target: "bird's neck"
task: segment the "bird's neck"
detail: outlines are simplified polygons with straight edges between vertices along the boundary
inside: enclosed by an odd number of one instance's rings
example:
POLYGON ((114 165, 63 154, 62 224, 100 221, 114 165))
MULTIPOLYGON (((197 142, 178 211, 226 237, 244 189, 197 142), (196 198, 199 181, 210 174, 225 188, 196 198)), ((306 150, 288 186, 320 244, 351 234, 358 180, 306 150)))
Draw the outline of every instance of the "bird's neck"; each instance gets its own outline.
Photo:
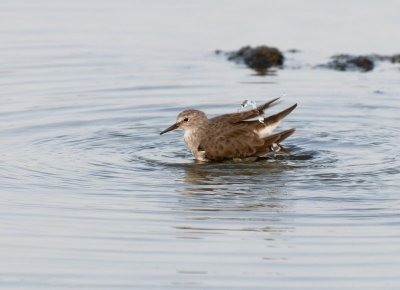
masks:
POLYGON ((199 128, 191 128, 189 129, 185 129, 184 134, 184 140, 188 147, 195 156, 196 154, 197 150, 198 152, 198 146, 200 145, 201 139, 200 141, 201 129, 199 128))

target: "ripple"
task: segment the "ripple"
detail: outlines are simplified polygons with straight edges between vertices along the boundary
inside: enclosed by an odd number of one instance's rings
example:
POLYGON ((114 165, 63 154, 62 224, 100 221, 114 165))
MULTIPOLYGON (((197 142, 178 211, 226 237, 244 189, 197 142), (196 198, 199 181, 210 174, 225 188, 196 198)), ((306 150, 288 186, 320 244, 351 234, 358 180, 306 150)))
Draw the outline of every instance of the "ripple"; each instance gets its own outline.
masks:
MULTIPOLYGON (((277 13, 264 17, 265 9, 256 9, 247 18, 243 11, 249 8, 245 1, 230 6, 229 13, 210 15, 212 2, 182 2, 180 8, 162 1, 148 5, 98 1, 95 6, 74 0, 54 3, 47 0, 28 5, 11 1, 0 10, 8 28, 0 30, 3 62, 0 69, 3 101, 0 110, 0 210, 1 285, 6 288, 51 289, 55 288, 104 289, 126 288, 155 289, 182 288, 249 289, 307 289, 311 288, 348 289, 355 285, 363 289, 395 289, 399 281, 399 161, 398 72, 379 69, 370 74, 352 74, 288 67, 267 76, 254 75, 246 69, 234 67, 211 56, 209 44, 229 37, 214 27, 243 20, 251 24, 253 20, 285 23, 277 13), (264 100, 285 94, 285 103, 299 102, 299 107, 281 125, 298 129, 288 143, 292 156, 274 156, 253 162, 196 163, 183 141, 181 134, 159 137, 159 130, 176 118, 176 112, 194 106, 216 115, 234 110, 245 99, 264 100), (193 11, 211 21, 197 27, 193 34, 193 25, 181 25, 193 11), (198 34, 211 29, 210 42, 199 44, 198 34), (178 49, 171 39, 172 34, 181 45, 178 49)), ((301 54, 301 62, 310 65, 326 51, 308 53, 305 47, 301 54)), ((387 9, 384 19, 394 19, 396 9, 387 9)), ((287 9, 286 4, 280 10, 296 16, 298 9, 287 9)), ((264 29, 250 30, 252 38, 265 33, 264 29)), ((249 30, 241 29, 238 37, 248 36, 249 30)), ((393 42, 380 42, 391 48, 393 42)), ((309 45, 318 49, 318 41, 309 45)))

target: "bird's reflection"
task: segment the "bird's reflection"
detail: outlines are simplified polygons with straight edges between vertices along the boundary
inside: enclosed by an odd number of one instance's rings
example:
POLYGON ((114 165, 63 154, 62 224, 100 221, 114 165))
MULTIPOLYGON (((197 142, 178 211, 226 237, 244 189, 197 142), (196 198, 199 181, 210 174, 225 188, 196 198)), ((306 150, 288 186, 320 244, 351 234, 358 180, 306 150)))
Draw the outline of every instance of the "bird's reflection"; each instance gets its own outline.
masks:
POLYGON ((177 189, 178 192, 182 194, 182 203, 192 210, 212 210, 216 211, 227 210, 258 210, 261 208, 268 208, 273 211, 286 206, 281 197, 285 194, 285 185, 287 181, 287 177, 286 172, 292 168, 274 160, 271 162, 265 161, 246 163, 237 163, 233 162, 227 163, 202 164, 194 163, 184 165, 184 187, 177 189), (185 198, 188 194, 192 198, 185 198))
POLYGON ((177 202, 180 208, 175 211, 179 216, 180 223, 175 226, 178 239, 199 239, 220 234, 227 235, 235 233, 241 235, 247 232, 262 232, 266 234, 263 238, 268 244, 274 245, 276 239, 280 239, 283 232, 293 231, 293 227, 287 221, 285 212, 290 211, 291 203, 287 196, 286 183, 288 179, 288 172, 292 168, 273 159, 272 163, 267 161, 248 163, 219 163, 203 164, 193 163, 184 165, 184 186, 177 189, 179 198, 177 202))

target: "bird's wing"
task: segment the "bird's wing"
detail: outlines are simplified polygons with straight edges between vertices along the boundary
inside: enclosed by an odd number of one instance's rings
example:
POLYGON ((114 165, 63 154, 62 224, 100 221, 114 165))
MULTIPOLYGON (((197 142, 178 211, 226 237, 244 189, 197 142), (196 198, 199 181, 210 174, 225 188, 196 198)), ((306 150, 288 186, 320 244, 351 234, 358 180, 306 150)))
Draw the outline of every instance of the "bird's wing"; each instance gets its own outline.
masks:
POLYGON ((262 122, 258 121, 259 120, 251 121, 244 121, 240 123, 246 123, 249 129, 251 128, 252 130, 256 131, 261 138, 264 138, 272 134, 272 132, 281 122, 281 121, 297 107, 297 104, 294 105, 280 112, 270 116, 264 118, 262 122))
POLYGON ((277 138, 271 141, 262 139, 254 132, 239 124, 238 125, 221 127, 216 130, 210 130, 210 132, 200 143, 199 150, 205 152, 205 157, 210 160, 218 160, 236 158, 242 158, 256 156, 263 151, 266 145, 266 141, 272 144, 277 138))
POLYGON ((233 124, 256 117, 262 115, 267 108, 271 106, 274 102, 278 100, 280 98, 276 98, 259 106, 255 109, 250 110, 236 113, 226 114, 209 119, 212 121, 225 122, 232 124, 233 124))
POLYGON ((210 160, 217 160, 245 157, 254 156, 258 150, 256 148, 263 145, 263 141, 257 137, 254 133, 243 130, 234 130, 236 131, 226 132, 217 136, 215 135, 211 135, 206 139, 201 141, 199 148, 201 151, 205 151, 205 157, 210 160))
POLYGON ((286 151, 279 143, 294 133, 294 129, 285 130, 285 131, 268 136, 264 138, 259 138, 259 135, 239 125, 229 129, 220 134, 211 133, 205 139, 201 141, 198 149, 204 152, 206 158, 210 160, 219 160, 237 158, 244 158, 249 157, 262 156, 272 151, 278 152, 279 150, 286 151))

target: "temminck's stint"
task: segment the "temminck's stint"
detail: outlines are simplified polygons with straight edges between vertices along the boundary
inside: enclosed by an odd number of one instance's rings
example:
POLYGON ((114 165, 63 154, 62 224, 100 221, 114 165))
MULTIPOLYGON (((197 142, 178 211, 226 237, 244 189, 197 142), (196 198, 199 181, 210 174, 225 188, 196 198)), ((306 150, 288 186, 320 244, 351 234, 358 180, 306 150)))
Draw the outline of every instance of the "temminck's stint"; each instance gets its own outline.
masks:
POLYGON ((272 134, 272 132, 286 116, 296 108, 296 104, 274 115, 256 120, 250 120, 259 116, 279 98, 276 98, 254 109, 230 114, 226 114, 209 119, 204 112, 192 109, 183 111, 177 117, 176 123, 171 126, 160 133, 160 135, 175 129, 180 128, 184 130, 184 138, 185 142, 195 158, 200 161, 220 161, 228 159, 249 160, 264 156, 271 152, 287 154, 290 152, 279 144, 282 141, 294 133, 295 129, 289 129, 279 133, 272 134))

